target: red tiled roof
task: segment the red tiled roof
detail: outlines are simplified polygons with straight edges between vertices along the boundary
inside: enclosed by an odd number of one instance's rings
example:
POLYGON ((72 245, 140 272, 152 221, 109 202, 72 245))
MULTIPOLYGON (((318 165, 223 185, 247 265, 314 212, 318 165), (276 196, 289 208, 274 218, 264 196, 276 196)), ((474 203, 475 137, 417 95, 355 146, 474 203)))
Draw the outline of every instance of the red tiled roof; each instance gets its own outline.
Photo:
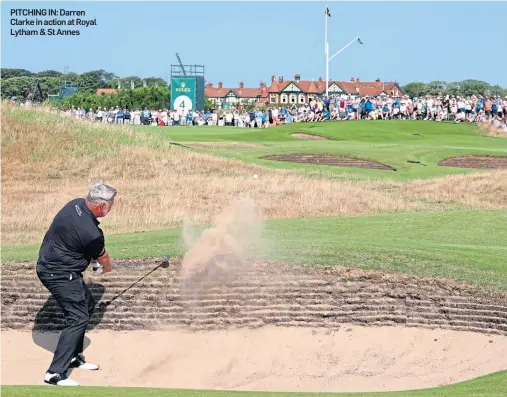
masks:
POLYGON ((239 89, 239 88, 233 90, 237 97, 244 98, 253 98, 259 96, 264 96, 262 90, 258 88, 245 88, 239 89))
POLYGON ((303 81, 298 81, 298 85, 304 93, 310 94, 314 94, 319 93, 325 90, 325 82, 320 88, 319 82, 311 81, 303 81))
POLYGON ((105 94, 117 94, 118 92, 118 90, 116 89, 104 88, 100 88, 96 90, 96 95, 105 94))
POLYGON ((234 89, 230 88, 226 88, 222 87, 222 88, 215 87, 211 87, 207 86, 206 88, 205 86, 205 96, 209 97, 220 98, 224 97, 232 90, 234 89))
MULTIPOLYGON (((321 78, 315 81, 311 80, 285 80, 282 78, 277 79, 272 75, 271 85, 268 87, 262 82, 259 88, 219 88, 213 87, 209 84, 205 89, 205 95, 209 97, 223 98, 232 90, 237 97, 252 98, 260 96, 265 99, 269 93, 281 93, 288 85, 292 83, 301 89, 304 94, 323 94, 326 89, 326 82, 321 78)), ((350 81, 337 81, 329 80, 328 86, 336 84, 343 89, 344 93, 351 95, 372 96, 379 96, 382 92, 389 94, 392 89, 399 90, 399 88, 395 82, 390 82, 384 83, 379 80, 371 82, 365 82, 356 80, 350 81)))
MULTIPOLYGON (((280 92, 288 86, 292 81, 290 80, 284 80, 283 82, 275 81, 277 80, 273 81, 271 87, 267 90, 271 93, 278 93, 280 92)), ((294 82, 297 86, 297 82, 294 81, 294 82)))

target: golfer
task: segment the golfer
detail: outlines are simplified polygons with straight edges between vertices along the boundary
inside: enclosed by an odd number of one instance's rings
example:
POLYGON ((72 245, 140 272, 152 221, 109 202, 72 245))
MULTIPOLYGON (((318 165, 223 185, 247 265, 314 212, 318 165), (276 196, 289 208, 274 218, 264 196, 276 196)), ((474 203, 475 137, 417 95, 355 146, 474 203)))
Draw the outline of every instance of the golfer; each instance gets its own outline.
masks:
POLYGON ((67 371, 71 368, 79 368, 89 370, 98 370, 100 366, 86 362, 83 353, 84 336, 90 317, 94 310, 95 302, 83 279, 83 273, 92 261, 96 260, 103 268, 103 272, 109 272, 113 269, 109 256, 105 248, 104 236, 97 219, 107 215, 114 203, 117 190, 100 182, 91 188, 86 199, 80 198, 70 201, 58 212, 44 238, 40 248, 36 271, 41 282, 50 292, 61 308, 65 316, 66 324, 62 331, 55 351, 53 360, 44 378, 45 383, 62 386, 79 386, 78 383, 68 378, 67 371))

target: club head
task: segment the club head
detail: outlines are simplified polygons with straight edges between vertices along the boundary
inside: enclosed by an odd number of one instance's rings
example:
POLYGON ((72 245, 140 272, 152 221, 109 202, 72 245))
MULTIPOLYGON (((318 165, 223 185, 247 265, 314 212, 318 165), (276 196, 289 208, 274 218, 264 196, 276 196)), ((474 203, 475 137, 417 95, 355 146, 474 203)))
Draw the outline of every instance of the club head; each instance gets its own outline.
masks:
POLYGON ((164 257, 162 260, 161 267, 164 268, 168 268, 169 266, 169 259, 168 257, 164 257))
POLYGON ((109 306, 109 304, 112 302, 108 301, 101 301, 100 303, 99 301, 98 307, 100 310, 104 309, 109 306))

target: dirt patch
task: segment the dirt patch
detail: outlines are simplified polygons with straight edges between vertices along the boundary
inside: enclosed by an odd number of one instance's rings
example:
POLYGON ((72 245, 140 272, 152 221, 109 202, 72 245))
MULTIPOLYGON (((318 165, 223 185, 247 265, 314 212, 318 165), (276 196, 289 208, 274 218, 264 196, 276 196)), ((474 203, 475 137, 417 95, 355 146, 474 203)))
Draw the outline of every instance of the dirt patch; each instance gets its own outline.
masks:
POLYGON ((305 133, 295 133, 290 135, 298 139, 313 140, 329 140, 328 138, 317 135, 305 133))
POLYGON ((232 142, 183 142, 182 144, 193 148, 204 149, 230 149, 253 148, 260 148, 264 147, 263 145, 255 144, 244 143, 232 142))
POLYGON ((297 153, 295 154, 276 154, 263 157, 262 159, 289 162, 335 166, 371 169, 387 170, 396 171, 393 167, 374 161, 365 159, 321 153, 313 153, 309 154, 297 153))
POLYGON ((486 169, 507 169, 507 156, 474 155, 465 155, 463 156, 456 156, 450 157, 440 161, 438 164, 439 166, 456 167, 463 168, 486 169))

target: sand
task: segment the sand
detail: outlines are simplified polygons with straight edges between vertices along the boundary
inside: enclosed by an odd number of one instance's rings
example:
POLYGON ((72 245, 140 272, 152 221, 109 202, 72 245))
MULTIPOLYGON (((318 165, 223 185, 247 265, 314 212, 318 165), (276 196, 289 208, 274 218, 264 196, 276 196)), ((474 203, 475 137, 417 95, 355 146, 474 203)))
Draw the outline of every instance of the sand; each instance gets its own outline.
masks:
MULTIPOLYGON (((345 325, 338 330, 303 328, 287 328, 268 326, 257 329, 238 329, 226 331, 201 331, 193 333, 181 330, 115 332, 94 330, 86 334, 91 342, 85 351, 88 360, 101 365, 101 370, 96 372, 74 370, 71 377, 83 385, 98 386, 135 386, 181 388, 325 392, 356 392, 402 390, 431 387, 463 381, 507 368, 507 336, 492 336, 479 333, 399 327, 366 327, 345 325)), ((37 345, 56 344, 56 333, 35 334, 11 330, 2 332, 2 384, 43 384, 42 378, 51 360, 51 352, 37 345)))

